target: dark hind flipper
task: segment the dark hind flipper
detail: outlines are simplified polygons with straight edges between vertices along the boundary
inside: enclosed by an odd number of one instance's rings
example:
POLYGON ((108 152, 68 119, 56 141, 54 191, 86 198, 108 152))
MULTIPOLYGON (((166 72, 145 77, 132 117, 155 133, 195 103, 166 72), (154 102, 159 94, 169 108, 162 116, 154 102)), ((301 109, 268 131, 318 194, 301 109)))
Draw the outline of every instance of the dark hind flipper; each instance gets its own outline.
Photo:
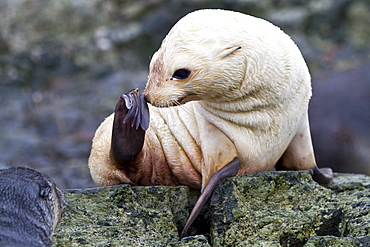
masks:
POLYGON ((317 182, 321 184, 328 184, 332 181, 333 177, 333 172, 331 168, 321 168, 321 169, 316 166, 315 166, 313 170, 313 173, 312 178, 317 182))
POLYGON ((134 159, 137 154, 141 151, 144 143, 145 132, 149 126, 149 110, 143 95, 136 89, 125 94, 121 95, 117 104, 116 103, 113 125, 111 143, 111 156, 118 168, 123 169, 130 165, 130 161, 134 159))
POLYGON ((218 182, 223 179, 229 177, 236 175, 239 169, 240 160, 236 157, 230 162, 222 168, 214 173, 209 180, 208 184, 206 186, 197 201, 187 221, 181 234, 180 238, 183 238, 187 233, 191 225, 194 221, 200 212, 202 208, 206 203, 214 190, 218 182))

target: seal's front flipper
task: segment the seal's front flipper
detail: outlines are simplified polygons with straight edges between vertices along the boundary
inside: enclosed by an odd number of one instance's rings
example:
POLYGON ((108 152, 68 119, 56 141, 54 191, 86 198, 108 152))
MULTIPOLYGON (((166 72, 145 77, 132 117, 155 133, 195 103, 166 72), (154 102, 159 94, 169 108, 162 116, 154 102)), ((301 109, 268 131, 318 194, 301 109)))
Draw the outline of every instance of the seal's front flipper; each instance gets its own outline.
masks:
POLYGON ((138 89, 135 89, 126 94, 121 95, 117 104, 116 103, 113 125, 111 143, 111 156, 118 168, 123 169, 129 165, 129 161, 133 160, 137 154, 141 151, 144 143, 145 132, 149 126, 149 110, 143 94, 140 93, 138 89))
POLYGON ((180 238, 182 238, 186 235, 188 230, 200 212, 202 208, 206 203, 211 195, 217 184, 222 179, 236 175, 239 169, 239 166, 240 162, 239 158, 235 157, 235 158, 222 168, 214 173, 209 180, 207 185, 204 189, 197 201, 189 217, 181 234, 180 238))
POLYGON ((333 172, 331 168, 318 168, 316 165, 313 170, 313 173, 312 178, 317 182, 321 184, 328 184, 332 181, 333 177, 333 172))

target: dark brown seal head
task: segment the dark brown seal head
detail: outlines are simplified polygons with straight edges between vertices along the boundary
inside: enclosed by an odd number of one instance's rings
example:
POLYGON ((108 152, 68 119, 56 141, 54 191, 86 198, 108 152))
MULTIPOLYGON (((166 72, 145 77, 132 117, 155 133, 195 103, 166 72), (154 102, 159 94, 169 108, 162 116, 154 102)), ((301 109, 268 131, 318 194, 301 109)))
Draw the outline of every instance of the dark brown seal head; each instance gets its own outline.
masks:
POLYGON ((56 227, 66 206, 64 195, 56 186, 54 182, 47 176, 41 173, 31 169, 23 167, 19 167, 0 170, 0 246, 52 246, 51 235, 56 227))

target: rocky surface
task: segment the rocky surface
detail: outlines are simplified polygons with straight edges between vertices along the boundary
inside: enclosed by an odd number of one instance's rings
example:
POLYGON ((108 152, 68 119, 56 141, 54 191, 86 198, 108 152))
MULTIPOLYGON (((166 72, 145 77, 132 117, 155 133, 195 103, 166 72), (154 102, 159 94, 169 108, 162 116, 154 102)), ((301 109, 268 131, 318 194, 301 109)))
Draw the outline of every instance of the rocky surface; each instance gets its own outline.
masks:
MULTIPOLYGON (((369 25, 370 5, 368 0, 322 0, 308 1, 286 0, 282 1, 234 0, 180 0, 176 1, 154 0, 117 1, 113 0, 78 0, 70 1, 19 0, 15 1, 0 1, 0 169, 12 166, 27 166, 48 174, 62 188, 77 188, 94 186, 88 171, 87 162, 93 134, 101 121, 113 111, 116 101, 120 94, 136 87, 144 88, 150 56, 158 49, 161 41, 174 23, 188 12, 201 8, 221 8, 239 11, 264 18, 278 25, 291 36, 301 49, 313 75, 318 75, 324 70, 331 70, 334 74, 340 71, 357 67, 369 60, 370 49, 368 45, 370 41, 369 25)), ((348 138, 323 139, 323 148, 329 147, 333 143, 343 143, 343 148, 352 145, 348 150, 361 149, 361 157, 368 157, 368 139, 350 142, 348 138)), ((345 172, 369 172, 365 169, 355 170, 351 163, 343 162, 344 158, 338 159, 335 152, 328 152, 324 148, 323 152, 331 161, 324 160, 322 166, 328 163, 342 164, 345 172)), ((362 119, 365 130, 369 133, 370 119, 362 119)), ((337 111, 333 110, 317 117, 318 121, 337 111)), ((342 95, 351 89, 351 80, 343 88, 342 95)), ((314 77, 318 91, 323 77, 314 77)), ((342 122, 337 122, 332 125, 341 131, 342 122)), ((349 113, 346 119, 359 121, 349 113)), ((360 95, 355 101, 363 101, 360 95)), ((357 80, 365 80, 361 78, 351 76, 357 80)), ((343 124, 347 132, 347 126, 354 126, 343 124)), ((364 166, 370 166, 368 160, 364 166)), ((326 105, 318 104, 320 108, 326 105)))
POLYGON ((238 246, 242 245, 259 246, 302 246, 309 245, 329 246, 329 243, 345 243, 360 242, 362 237, 368 236, 370 227, 370 202, 368 198, 370 186, 370 178, 365 176, 343 175, 336 177, 332 185, 326 188, 314 182, 307 172, 284 172, 279 174, 263 173, 256 175, 231 179, 224 182, 223 186, 219 186, 211 202, 211 233, 214 246, 238 246))
POLYGON ((61 222, 53 236, 54 246, 233 246, 370 246, 370 176, 337 173, 332 184, 325 188, 313 181, 309 172, 268 172, 242 176, 226 179, 218 186, 209 203, 191 230, 190 236, 179 240, 179 235, 198 193, 189 191, 187 187, 133 187, 126 185, 103 188, 72 190, 64 190, 69 206, 61 222))
MULTIPOLYGON (((190 204, 193 204, 197 196, 197 192, 189 192, 188 187, 133 187, 126 185, 112 187, 74 190, 67 190, 65 193, 69 205, 60 225, 54 234, 54 246, 73 246, 73 244, 79 245, 96 246, 168 246, 177 244, 179 236, 177 228, 185 221, 190 209, 190 204)), ((199 241, 193 240, 189 242, 199 241)))

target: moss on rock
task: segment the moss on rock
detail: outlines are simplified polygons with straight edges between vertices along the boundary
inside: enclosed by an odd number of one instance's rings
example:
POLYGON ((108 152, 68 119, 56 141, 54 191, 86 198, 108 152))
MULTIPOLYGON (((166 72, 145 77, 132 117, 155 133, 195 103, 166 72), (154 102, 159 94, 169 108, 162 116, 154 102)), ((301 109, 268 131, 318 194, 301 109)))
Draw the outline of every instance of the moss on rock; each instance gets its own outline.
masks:
POLYGON ((176 244, 179 238, 177 224, 186 220, 190 208, 188 204, 188 199, 197 195, 189 191, 187 187, 166 187, 162 186, 140 187, 133 187, 125 185, 103 188, 71 190, 66 190, 65 194, 69 205, 67 210, 60 225, 53 236, 55 246, 77 246, 81 245, 94 246, 170 246, 176 244))
POLYGON ((336 174, 332 184, 325 187, 318 184, 312 180, 310 172, 267 172, 230 178, 223 181, 216 189, 209 204, 195 223, 196 227, 191 229, 192 236, 179 240, 179 231, 183 227, 199 193, 190 191, 187 187, 167 187, 163 186, 135 187, 125 185, 102 188, 71 190, 64 191, 69 204, 61 222, 53 236, 54 246, 233 246, 370 246, 370 177, 364 175, 336 174))
POLYGON ((268 172, 238 177, 224 181, 222 185, 218 187, 212 198, 211 205, 211 235, 214 246, 257 246, 263 244, 283 246, 303 246, 307 243, 312 244, 316 241, 328 244, 323 246, 330 246, 330 242, 344 243, 359 243, 357 238, 369 235, 370 223, 370 178, 362 175, 338 175, 330 186, 324 187, 313 181, 309 172, 268 172))

